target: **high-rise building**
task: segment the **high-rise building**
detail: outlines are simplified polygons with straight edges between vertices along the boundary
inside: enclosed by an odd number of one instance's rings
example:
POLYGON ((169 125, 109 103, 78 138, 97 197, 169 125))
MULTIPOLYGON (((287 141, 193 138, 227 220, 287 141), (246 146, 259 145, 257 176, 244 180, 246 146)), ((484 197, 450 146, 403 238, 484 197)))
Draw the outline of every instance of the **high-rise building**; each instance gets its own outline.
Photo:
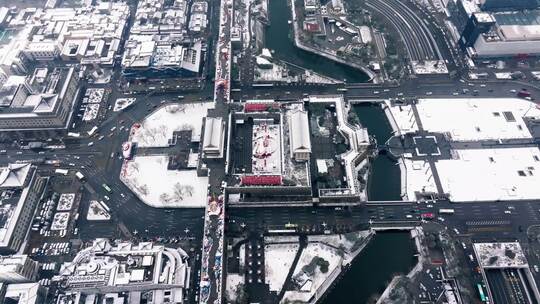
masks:
POLYGON ((32 164, 11 164, 0 169, 0 191, 1 195, 0 202, 0 254, 12 254, 19 250, 24 241, 31 223, 35 210, 46 184, 46 178, 40 177, 32 164))
POLYGON ((47 289, 42 286, 38 283, 20 283, 18 284, 9 284, 5 291, 6 291, 3 299, 5 303, 30 304, 41 304, 46 303, 47 293, 47 289))
POLYGON ((480 35, 489 32, 496 22, 495 18, 491 14, 483 12, 478 12, 472 14, 467 23, 462 33, 459 41, 461 48, 465 49, 474 45, 474 44, 480 35))
POLYGON ((35 281, 37 277, 39 265, 39 263, 33 260, 26 255, 14 255, 10 256, 0 256, 0 282, 5 283, 23 283, 28 282, 35 281))
POLYGON ((482 10, 490 11, 511 10, 515 10, 534 9, 539 7, 539 0, 480 0, 482 10))

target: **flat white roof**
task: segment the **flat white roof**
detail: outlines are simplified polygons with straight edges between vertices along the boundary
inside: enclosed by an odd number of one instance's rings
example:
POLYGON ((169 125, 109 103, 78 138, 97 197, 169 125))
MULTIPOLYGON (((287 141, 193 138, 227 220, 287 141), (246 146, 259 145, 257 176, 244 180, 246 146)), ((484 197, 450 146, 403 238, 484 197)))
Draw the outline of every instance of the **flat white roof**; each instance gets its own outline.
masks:
MULTIPOLYGON (((448 133, 453 141, 513 139, 531 138, 532 137, 524 122, 522 117, 531 117, 540 118, 540 112, 535 103, 522 99, 514 98, 442 98, 440 99, 419 99, 417 106, 419 116, 424 130, 432 132, 448 133)), ((415 119, 411 106, 400 106, 389 107, 396 125, 402 133, 418 131, 418 123, 415 119)))
POLYGON ((480 265, 485 268, 505 268, 528 267, 527 259, 526 258, 519 243, 517 242, 501 242, 499 243, 474 243, 474 249, 480 265))
POLYGON ((432 172, 428 163, 422 160, 414 160, 407 158, 401 158, 399 163, 402 177, 402 186, 404 187, 402 195, 405 200, 415 200, 416 198, 415 192, 437 193, 437 189, 432 174, 432 172))
POLYGON ((435 163, 444 191, 450 194, 451 201, 485 201, 531 199, 540 199, 540 149, 531 147, 518 148, 455 150, 455 154, 460 159, 440 160, 435 163))

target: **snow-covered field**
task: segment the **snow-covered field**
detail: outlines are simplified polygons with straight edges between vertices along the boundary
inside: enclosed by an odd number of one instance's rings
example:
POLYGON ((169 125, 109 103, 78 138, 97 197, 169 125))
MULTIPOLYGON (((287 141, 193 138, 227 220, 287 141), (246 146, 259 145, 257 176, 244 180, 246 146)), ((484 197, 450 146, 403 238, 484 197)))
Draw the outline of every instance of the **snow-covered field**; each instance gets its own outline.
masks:
POLYGON ((318 266, 312 276, 308 278, 312 281, 310 291, 287 291, 282 299, 282 303, 298 301, 308 302, 315 292, 325 281, 336 267, 340 266, 342 259, 337 250, 327 245, 320 243, 310 243, 303 251, 293 275, 293 277, 301 276, 302 268, 307 265, 316 257, 322 258, 329 263, 328 272, 322 273, 318 266))
POLYGON ((141 127, 136 129, 130 136, 130 141, 136 142, 139 147, 163 147, 168 146, 168 140, 171 139, 174 131, 186 130, 190 129, 193 131, 192 138, 196 140, 200 139, 203 119, 207 114, 207 110, 213 107, 213 102, 208 102, 204 103, 182 104, 169 104, 159 109, 150 115, 141 123, 141 127))
POLYGON ((208 177, 198 177, 195 170, 186 170, 182 171, 174 170, 167 170, 168 158, 165 154, 156 156, 136 156, 131 160, 124 163, 120 177, 123 182, 144 202, 149 205, 155 207, 171 207, 175 208, 184 207, 205 207, 207 198, 208 177))
POLYGON ((95 200, 91 200, 90 203, 89 209, 87 215, 87 220, 90 221, 105 221, 110 220, 111 217, 109 213, 99 202, 95 200))
POLYGON ((51 226, 50 230, 55 231, 63 230, 67 228, 68 224, 69 224, 70 214, 69 212, 57 212, 54 216, 51 226))
POLYGON ((253 129, 252 142, 253 149, 252 156, 252 169, 255 174, 281 174, 281 144, 280 127, 276 124, 261 124, 259 125, 254 125, 253 129))
POLYGON ((294 244, 269 244, 265 245, 265 283, 269 284, 270 290, 279 292, 283 286, 283 285, 291 267, 299 247, 298 243, 294 244))
POLYGON ((234 273, 229 273, 227 274, 226 283, 226 295, 228 300, 232 301, 236 300, 237 296, 237 287, 240 285, 245 283, 245 280, 243 275, 234 273))

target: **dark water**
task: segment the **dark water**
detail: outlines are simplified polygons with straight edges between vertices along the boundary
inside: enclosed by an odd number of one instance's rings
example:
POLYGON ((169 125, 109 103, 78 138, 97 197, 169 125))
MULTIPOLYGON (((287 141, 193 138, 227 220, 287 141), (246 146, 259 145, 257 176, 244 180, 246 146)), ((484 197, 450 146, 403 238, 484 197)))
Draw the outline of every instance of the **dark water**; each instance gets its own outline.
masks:
POLYGON ((337 284, 329 293, 322 304, 362 304, 367 303, 369 299, 375 295, 380 295, 384 290, 394 275, 399 273, 404 274, 408 273, 416 263, 416 258, 414 256, 416 249, 409 233, 403 232, 386 232, 382 233, 378 233, 371 241, 360 255, 356 258, 351 267, 345 274, 337 284))
POLYGON ((368 81, 368 76, 361 71, 345 65, 334 62, 321 56, 304 51, 294 46, 292 29, 292 25, 288 24, 288 20, 292 20, 290 8, 287 4, 287 0, 269 0, 269 10, 270 24, 266 29, 265 42, 265 46, 271 50, 275 51, 274 56, 278 58, 324 75, 340 80, 344 80, 355 83, 368 81))
MULTIPOLYGON (((379 155, 372 163, 370 174, 368 181, 368 199, 372 201, 400 200, 401 189, 400 188, 400 170, 396 162, 385 155, 379 155)), ((392 134, 392 129, 381 107, 374 105, 363 104, 361 105, 355 105, 353 108, 363 126, 368 128, 369 134, 375 137, 379 145, 385 144, 392 134)))

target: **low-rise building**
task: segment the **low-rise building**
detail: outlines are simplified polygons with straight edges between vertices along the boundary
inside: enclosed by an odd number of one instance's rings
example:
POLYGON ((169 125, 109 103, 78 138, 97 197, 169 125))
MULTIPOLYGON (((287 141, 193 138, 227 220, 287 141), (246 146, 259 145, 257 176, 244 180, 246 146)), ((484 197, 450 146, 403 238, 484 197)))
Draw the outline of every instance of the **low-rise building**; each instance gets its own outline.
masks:
POLYGON ((305 14, 308 15, 313 15, 317 13, 319 8, 320 3, 319 2, 318 0, 304 0, 304 6, 305 14))
POLYGON ((289 135, 290 145, 290 150, 291 156, 297 161, 305 161, 310 159, 311 151, 311 145, 307 112, 303 110, 293 110, 289 115, 289 125, 290 131, 289 135))
POLYGON ((34 261, 26 255, 14 255, 10 256, 0 256, 0 282, 5 283, 22 283, 34 281, 38 278, 37 277, 39 266, 38 262, 34 261))
POLYGON ((189 24, 189 30, 193 33, 197 33, 204 32, 207 26, 208 21, 207 20, 208 3, 204 1, 197 1, 192 4, 191 9, 191 14, 189 24))
POLYGON ((56 41, 46 41, 44 42, 30 42, 27 46, 21 53, 29 60, 34 61, 50 61, 55 59, 59 57, 60 53, 60 47, 56 41))

